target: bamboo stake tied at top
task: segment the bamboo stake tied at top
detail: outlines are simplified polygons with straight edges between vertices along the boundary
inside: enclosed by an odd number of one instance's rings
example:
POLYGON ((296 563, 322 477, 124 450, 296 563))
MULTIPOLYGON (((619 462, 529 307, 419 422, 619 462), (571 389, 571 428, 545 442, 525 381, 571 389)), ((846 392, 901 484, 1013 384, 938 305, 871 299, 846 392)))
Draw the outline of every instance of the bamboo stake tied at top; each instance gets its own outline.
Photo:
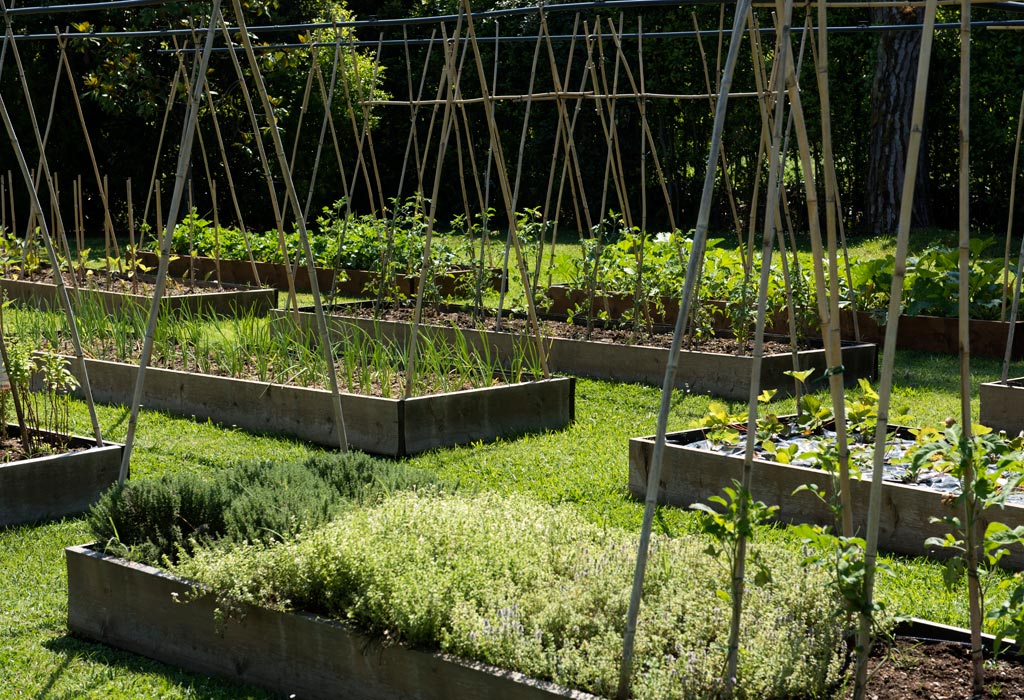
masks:
POLYGON ((628 698, 632 670, 636 628, 654 518, 660 487, 661 470, 666 440, 668 418, 684 332, 692 301, 696 275, 706 248, 708 226, 718 160, 718 149, 721 142, 733 74, 741 42, 743 21, 750 4, 749 0, 738 0, 729 47, 722 75, 700 204, 686 276, 668 358, 661 396, 654 447, 647 479, 644 514, 624 636, 622 661, 616 697, 620 700, 628 698))
MULTIPOLYGON (((220 16, 220 0, 212 0, 210 20, 196 78, 193 82, 179 146, 174 186, 167 216, 167 224, 160 242, 160 255, 150 311, 133 394, 119 479, 120 484, 127 478, 141 404, 146 370, 151 358, 157 323, 169 265, 171 244, 182 200, 193 147, 200 103, 216 27, 220 16)), ((159 189, 157 189, 157 202, 159 211, 159 189)))
POLYGON ((921 146, 925 103, 933 42, 937 0, 928 0, 924 15, 924 23, 915 84, 915 92, 898 222, 897 241, 886 328, 882 353, 883 361, 878 393, 876 430, 866 536, 864 588, 859 628, 855 645, 857 656, 854 691, 854 700, 861 700, 865 697, 867 678, 867 663, 871 647, 874 589, 881 508, 883 466, 887 448, 887 434, 895 361, 896 342, 909 244, 909 237, 918 163, 921 146))

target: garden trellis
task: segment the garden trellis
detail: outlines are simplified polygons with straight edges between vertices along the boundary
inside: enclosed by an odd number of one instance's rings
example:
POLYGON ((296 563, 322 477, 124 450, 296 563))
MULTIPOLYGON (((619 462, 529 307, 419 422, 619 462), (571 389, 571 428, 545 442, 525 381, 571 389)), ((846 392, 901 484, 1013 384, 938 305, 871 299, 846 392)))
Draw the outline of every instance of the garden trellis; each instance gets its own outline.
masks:
MULTIPOLYGON (((409 39, 405 22, 305 24, 310 40, 294 45, 252 46, 251 35, 263 28, 248 29, 238 0, 232 0, 235 25, 232 29, 214 1, 206 28, 197 26, 181 35, 193 48, 176 48, 177 61, 163 122, 166 125, 180 81, 190 96, 177 155, 175 184, 165 222, 157 183, 158 153, 142 219, 149 217, 149 196, 155 191, 158 229, 161 229, 160 263, 128 429, 122 479, 127 475, 160 300, 191 167, 193 143, 199 139, 217 230, 217 188, 199 129, 201 106, 206 105, 253 272, 260 279, 235 194, 228 153, 217 122, 217 98, 207 82, 214 44, 221 34, 244 101, 268 190, 279 246, 285 264, 290 310, 298 317, 295 276, 304 261, 312 292, 317 328, 328 368, 339 447, 347 445, 331 340, 307 228, 322 153, 329 132, 341 177, 345 212, 339 238, 344 241, 358 187, 381 224, 376 231, 392 249, 399 204, 410 180, 417 213, 425 218, 424 239, 411 331, 411 348, 405 388, 407 397, 417 372, 417 347, 439 213, 441 185, 456 152, 462 211, 468 228, 474 217, 482 218, 480 265, 485 255, 491 209, 489 173, 493 167, 507 230, 502 276, 508 279, 512 262, 524 288, 530 339, 534 342, 545 378, 549 374, 534 295, 541 278, 545 239, 541 231, 536 260, 528 259, 522 240, 521 186, 532 114, 553 107, 558 119, 552 152, 548 161, 542 224, 551 223, 551 253, 555 245, 558 222, 568 217, 563 195, 568 188, 569 210, 581 239, 599 255, 605 226, 647 233, 648 195, 646 181, 637 194, 623 165, 619 121, 626 109, 636 108, 644 176, 649 157, 672 231, 685 219, 680 201, 673 202, 646 109, 650 101, 708 101, 715 114, 702 190, 667 368, 626 637, 619 696, 628 695, 632 663, 632 640, 659 484, 658 474, 681 347, 698 291, 719 162, 741 248, 745 247, 745 273, 752 276, 761 166, 767 160, 760 275, 742 491, 745 500, 752 466, 771 259, 777 244, 785 266, 785 227, 795 261, 793 228, 782 182, 791 130, 794 132, 814 260, 817 311, 828 363, 828 376, 838 429, 843 535, 853 536, 844 425, 838 255, 844 250, 840 188, 833 158, 828 84, 828 23, 825 2, 817 5, 817 27, 806 21, 799 55, 810 41, 821 106, 821 164, 816 163, 801 100, 798 60, 793 57, 792 2, 777 6, 778 26, 761 31, 747 1, 736 3, 727 56, 722 64, 725 32, 644 32, 638 19, 636 33, 625 32, 623 17, 580 21, 578 17, 572 35, 553 36, 548 29, 547 12, 592 9, 594 5, 537 7, 537 36, 520 38, 535 43, 526 94, 503 94, 499 89, 497 46, 512 39, 495 34, 495 63, 488 73, 480 47, 490 38, 478 34, 468 0, 463 0, 459 14, 430 20, 434 27, 429 40, 409 39), (717 95, 709 75, 710 62, 700 44, 706 93, 664 94, 646 92, 642 42, 686 37, 719 36, 717 95), (722 141, 729 101, 736 97, 759 100, 761 126, 746 243, 728 179, 728 163, 722 141), (256 50, 307 51, 311 57, 290 159, 258 64, 256 50), (374 144, 375 110, 386 108, 409 111, 410 125, 394 198, 383 184, 374 144), (295 173, 300 131, 314 86, 325 106, 304 205, 295 173), (375 84, 381 53, 388 47, 401 46, 407 59, 407 99, 383 99, 365 86, 375 84), (514 160, 506 156, 495 110, 498 105, 522 107, 520 135, 514 160), (592 108, 603 163, 583 163, 576 146, 585 136, 576 129, 581 113, 592 108), (332 107, 342 94, 356 148, 350 174, 342 157, 332 107), (731 92, 744 35, 751 38, 751 64, 757 90, 731 92), (375 41, 342 39, 342 27, 381 27, 382 35, 375 41), (287 223, 296 226, 301 248, 293 263, 285 240, 287 223), (359 74, 358 48, 373 48, 369 77, 359 74), (424 45, 423 69, 415 76, 410 46, 424 45), (330 81, 325 80, 318 54, 333 49, 330 81), (264 112, 262 125, 247 83, 251 82, 264 112), (825 238, 820 229, 819 190, 824 194, 825 238), (776 44, 769 52, 759 45, 762 36, 775 36, 776 44), (597 191, 586 177, 588 169, 601 172, 597 191), (568 44, 568 57, 560 61, 554 43, 568 44), (334 41, 316 40, 313 31, 334 32, 334 41), (403 39, 385 39, 385 32, 398 25, 403 39), (270 135, 274 152, 272 159, 261 136, 270 135), (616 209, 619 223, 605 221, 609 209, 616 209), (626 40, 636 40, 636 55, 627 53, 626 40), (479 143, 487 143, 487 156, 475 152, 479 143), (486 136, 472 132, 479 129, 481 112, 486 136), (437 82, 433 98, 423 94, 437 82), (237 53, 244 52, 248 76, 237 53), (769 72, 764 55, 772 53, 769 72)), ((903 286, 917 150, 919 144, 931 42, 939 3, 929 0, 921 29, 923 36, 909 158, 904 183, 879 402, 878 425, 887 426, 894 368, 892 367, 903 286)), ((41 163, 33 175, 22 156, 18 164, 32 199, 29 228, 37 220, 53 266, 60 263, 37 189, 43 178, 50 195, 58 235, 71 265, 55 175, 48 170, 44 135, 34 124, 41 163)), ((970 357, 967 325, 967 121, 962 122, 960 282, 962 373, 965 383, 970 357)), ((745 539, 737 541, 731 596, 735 605, 725 684, 734 683, 739 642, 736 636, 745 578, 745 539)), ((962 6, 962 118, 966 120, 969 93, 969 5, 962 6)), ((885 430, 876 431, 874 486, 870 511, 877 520, 885 430)), ((869 571, 864 595, 870 605, 878 528, 868 528, 865 555, 869 571)), ((105 230, 116 248, 108 191, 92 154, 93 167, 105 214, 105 230)), ((858 695, 863 693, 870 615, 864 615, 859 639, 858 695)), ((14 180, 8 175, 2 225, 14 227, 14 180)), ((16 48, 11 20, 19 15, 1 2, 7 23, 3 55, 16 48)), ((594 320, 597 267, 589 271, 588 332, 594 320)), ((64 50, 75 35, 57 34, 62 65, 74 85, 64 50)), ((969 385, 963 387, 962 425, 970 431, 969 385)), ((76 328, 67 290, 58 282, 71 328, 76 328)), ((600 3, 600 8, 633 9, 655 3, 600 3)), ((835 3, 838 8, 889 6, 894 3, 835 3)), ((477 276, 473 297, 479 307, 482 298, 482 272, 477 276)), ((791 289, 788 289, 792 340, 797 344, 791 289)), ((1016 321, 1021 267, 1009 320, 1016 321)), ((102 3, 96 8, 133 7, 135 3, 102 3)), ((638 306, 642 296, 639 275, 632 300, 638 306)), ((12 142, 17 143, 4 105, 1 105, 12 142)), ((498 301, 498 325, 505 306, 504 291, 498 301)), ((80 178, 73 185, 76 202, 82 197, 80 178)), ((383 306, 383 285, 377 295, 375 310, 383 306)), ((86 366, 76 338, 76 356, 86 366)), ((78 113, 91 152, 83 115, 78 113)), ((738 517, 747 517, 743 499, 738 517)), ((80 216, 76 212, 76 231, 81 231, 80 216)))

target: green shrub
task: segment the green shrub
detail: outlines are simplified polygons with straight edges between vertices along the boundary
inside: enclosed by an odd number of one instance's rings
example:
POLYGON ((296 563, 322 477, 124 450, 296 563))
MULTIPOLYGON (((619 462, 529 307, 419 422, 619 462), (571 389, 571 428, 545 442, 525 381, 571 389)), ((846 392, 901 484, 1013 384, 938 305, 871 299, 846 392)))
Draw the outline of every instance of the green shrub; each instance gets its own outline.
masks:
POLYGON ((157 563, 221 539, 231 542, 263 542, 286 539, 302 530, 324 524, 352 502, 369 503, 386 493, 438 483, 431 474, 399 464, 372 458, 362 453, 314 455, 300 461, 257 460, 241 462, 206 479, 184 474, 167 474, 158 479, 127 482, 108 491, 90 511, 87 519, 94 537, 107 548, 142 562, 157 563))
MULTIPOLYGON (((300 609, 352 622, 382 637, 447 652, 604 695, 611 695, 616 687, 624 626, 636 552, 636 534, 587 522, 569 507, 550 507, 522 496, 398 493, 373 507, 349 509, 333 522, 290 541, 272 545, 248 544, 197 551, 177 564, 175 572, 213 587, 228 610, 241 601, 285 609, 300 609)), ((727 588, 727 571, 704 551, 707 542, 699 537, 655 538, 638 629, 633 685, 636 698, 714 697, 725 654, 730 606, 717 593, 727 588)), ((758 550, 774 574, 771 583, 749 589, 744 610, 738 698, 807 698, 828 695, 838 680, 842 632, 835 598, 822 571, 801 566, 801 554, 765 544, 758 550)))

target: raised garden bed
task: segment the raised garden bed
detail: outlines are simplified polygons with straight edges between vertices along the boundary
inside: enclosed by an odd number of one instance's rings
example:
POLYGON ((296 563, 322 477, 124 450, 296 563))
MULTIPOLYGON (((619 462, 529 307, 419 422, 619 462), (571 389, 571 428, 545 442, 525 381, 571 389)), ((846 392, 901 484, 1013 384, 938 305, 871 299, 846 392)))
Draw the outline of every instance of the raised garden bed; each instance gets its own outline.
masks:
MULTIPOLYGON (((551 285, 545 292, 548 299, 547 310, 550 314, 565 315, 575 314, 585 316, 580 310, 588 308, 588 294, 586 290, 562 285, 551 285)), ((633 295, 621 293, 598 291, 593 298, 593 316, 613 320, 619 320, 633 313, 634 307, 633 295)), ((679 307, 678 299, 663 296, 644 304, 645 313, 643 319, 659 324, 674 324, 678 315, 679 307)), ((716 332, 730 331, 731 325, 726 313, 728 303, 723 300, 702 300, 700 303, 707 307, 711 315, 711 323, 716 332)), ((784 312, 769 315, 765 331, 770 334, 785 335, 789 334, 788 315, 784 312)))
MULTIPOLYGON (((0 527, 52 519, 80 513, 87 509, 118 479, 123 449, 123 445, 107 442, 99 448, 94 439, 72 436, 63 453, 0 463, 0 527)), ((17 425, 8 427, 8 434, 18 435, 17 425)))
MULTIPOLYGON (((663 460, 658 502, 685 508, 716 495, 742 476, 742 455, 728 455, 695 448, 693 444, 705 439, 706 430, 699 428, 668 434, 663 460)), ((946 526, 931 519, 957 513, 948 494, 924 487, 884 481, 879 531, 879 547, 887 551, 914 556, 949 556, 948 550, 926 548, 924 543, 927 538, 945 536, 946 526)), ((834 516, 828 504, 810 492, 793 493, 800 486, 812 483, 825 490, 831 499, 833 475, 823 470, 755 458, 753 465, 751 492, 756 499, 778 507, 777 520, 790 523, 834 524, 834 516)), ((628 491, 637 499, 645 498, 654 445, 654 436, 630 439, 628 491)), ((854 530, 864 536, 870 488, 870 479, 851 479, 854 530)), ((980 530, 984 531, 990 520, 998 520, 1012 527, 1024 524, 1024 506, 1009 504, 981 516, 980 530)), ((1000 563, 1005 566, 1024 569, 1024 551, 1014 546, 1000 563)))
MULTIPOLYGON (((927 352, 954 354, 959 353, 959 321, 956 317, 912 316, 903 314, 899 319, 896 344, 898 348, 927 352)), ((978 356, 1004 358, 1009 322, 971 319, 969 323, 970 350, 972 355, 978 356)), ((868 312, 858 311, 857 318, 861 341, 880 344, 884 341, 886 325, 880 324, 877 317, 868 312)), ((1024 359, 1024 321, 1018 321, 1015 326, 1011 359, 1024 359)), ((854 338, 852 312, 844 310, 841 314, 842 333, 844 338, 854 338)))
MULTIPOLYGON (((161 300, 161 312, 176 312, 205 313, 223 316, 240 315, 264 315, 277 306, 278 292, 273 289, 260 289, 238 285, 223 285, 219 288, 213 283, 198 280, 194 285, 172 284, 161 300)), ((79 296, 83 302, 100 304, 108 313, 116 313, 129 306, 148 312, 152 305, 152 292, 142 289, 137 293, 131 292, 131 282, 120 280, 114 284, 124 289, 105 290, 105 281, 102 277, 79 287, 79 296)), ((15 303, 42 309, 55 309, 59 307, 57 285, 50 281, 36 281, 0 278, 0 289, 15 303)), ((139 283, 152 289, 155 278, 148 275, 139 275, 139 283)), ((68 293, 73 303, 75 298, 73 288, 68 283, 68 293)))
POLYGON ((1003 430, 1012 435, 1024 431, 1024 378, 1008 379, 1006 385, 999 382, 982 383, 980 387, 980 422, 984 425, 997 430, 1003 430))
POLYGON ((398 697, 446 700, 489 698, 495 700, 527 700, 547 698, 589 699, 593 696, 507 671, 441 654, 415 650, 396 644, 386 644, 358 632, 348 626, 309 615, 279 612, 247 605, 224 621, 216 622, 218 604, 212 595, 203 595, 194 584, 160 570, 94 551, 87 545, 65 549, 68 573, 68 626, 73 633, 190 670, 262 686, 287 697, 389 699, 398 697))
MULTIPOLYGON (((349 446, 369 453, 399 457, 433 449, 540 431, 563 429, 575 419, 573 378, 554 378, 527 382, 398 399, 340 393, 349 446)), ((147 368, 142 403, 144 407, 259 432, 278 434, 329 447, 339 448, 330 391, 157 368, 147 368)), ((138 369, 134 364, 90 359, 86 363, 94 398, 103 403, 130 404, 138 369)))
MULTIPOLYGON (((344 296, 359 297, 376 294, 374 290, 380 274, 368 270, 344 269, 345 279, 335 280, 335 271, 327 268, 316 268, 317 281, 321 292, 325 293, 334 288, 337 294, 344 296)), ((170 273, 179 277, 185 277, 193 272, 198 279, 216 279, 218 265, 214 258, 199 256, 178 256, 169 263, 170 273)), ((466 296, 476 282, 476 272, 468 269, 459 269, 434 276, 435 289, 443 296, 466 296)), ((256 282, 250 261, 236 260, 221 260, 219 265, 221 282, 254 286, 256 282)), ((281 291, 288 291, 286 266, 282 263, 255 262, 261 283, 281 291)), ((413 296, 418 292, 419 275, 399 275, 397 279, 397 292, 406 296, 413 296)), ((311 289, 307 267, 301 264, 296 270, 294 280, 296 291, 307 292, 311 289)), ((500 270, 488 269, 485 280, 485 288, 500 289, 500 270)), ((140 252, 137 260, 148 267, 155 267, 159 261, 159 256, 152 252, 140 252)))
MULTIPOLYGON (((583 340, 552 335, 545 332, 542 343, 550 371, 615 381, 639 383, 658 386, 663 383, 669 348, 642 344, 631 345, 595 340, 583 340)), ((747 356, 684 349, 679 363, 677 386, 695 393, 710 394, 729 399, 742 400, 748 398, 752 358, 747 356)), ((531 339, 523 333, 499 332, 483 328, 462 330, 436 322, 421 326, 422 331, 453 342, 458 334, 477 352, 485 351, 498 358, 511 357, 516 350, 532 344, 531 339)), ((355 326, 371 334, 405 343, 412 325, 406 320, 390 321, 359 317, 354 313, 359 307, 352 305, 335 305, 329 320, 334 332, 343 333, 355 326)), ((877 373, 877 346, 865 343, 843 343, 844 380, 849 387, 855 385, 858 378, 874 379, 877 373)), ((793 369, 792 355, 788 352, 779 352, 763 357, 761 389, 776 389, 782 394, 792 393, 795 381, 784 373, 793 369)), ((816 369, 815 376, 821 376, 827 365, 823 349, 807 349, 799 352, 801 369, 816 369)), ((314 329, 315 318, 309 309, 299 312, 299 323, 307 333, 314 329)), ((293 313, 278 310, 271 314, 273 324, 292 324, 293 313)))

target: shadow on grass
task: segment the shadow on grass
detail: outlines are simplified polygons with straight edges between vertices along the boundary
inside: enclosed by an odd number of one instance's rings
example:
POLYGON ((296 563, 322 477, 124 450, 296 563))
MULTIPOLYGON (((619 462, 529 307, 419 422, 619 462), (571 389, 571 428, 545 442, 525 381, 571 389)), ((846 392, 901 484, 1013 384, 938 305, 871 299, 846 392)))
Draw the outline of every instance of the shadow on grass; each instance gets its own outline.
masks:
MULTIPOLYGON (((84 697, 95 697, 89 691, 103 692, 103 697, 119 697, 97 689, 100 679, 93 681, 85 688, 76 681, 73 687, 54 692, 68 668, 75 662, 85 662, 110 667, 114 672, 123 671, 138 675, 154 676, 159 678, 155 685, 167 685, 183 688, 187 697, 214 700, 233 700, 243 698, 251 700, 270 699, 271 695, 257 688, 193 673, 131 653, 79 638, 69 633, 43 642, 43 647, 62 658, 51 674, 45 685, 36 696, 34 700, 77 700, 84 697)), ((132 694, 146 692, 142 689, 132 687, 132 694)))

